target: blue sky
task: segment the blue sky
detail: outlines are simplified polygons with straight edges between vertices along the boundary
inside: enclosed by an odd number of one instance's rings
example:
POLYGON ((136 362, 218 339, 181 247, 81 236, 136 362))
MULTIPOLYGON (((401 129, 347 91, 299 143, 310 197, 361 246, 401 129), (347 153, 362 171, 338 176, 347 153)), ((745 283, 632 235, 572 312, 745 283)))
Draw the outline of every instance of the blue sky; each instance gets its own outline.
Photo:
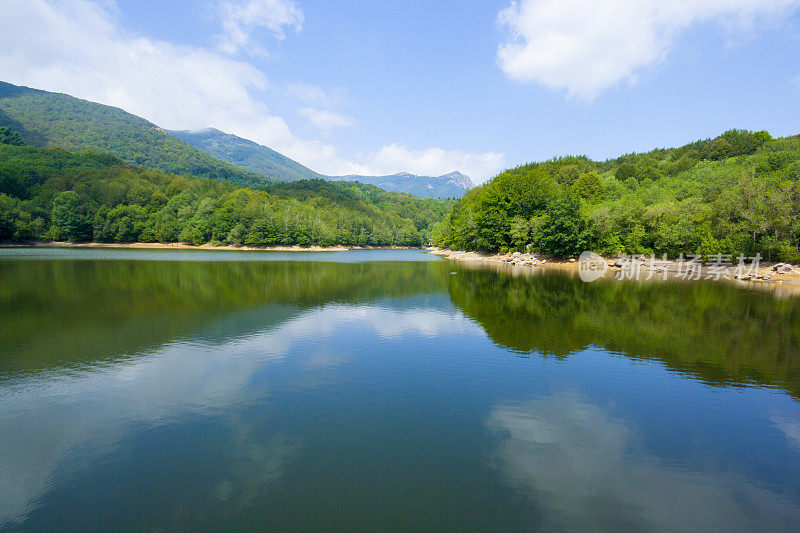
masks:
POLYGON ((583 154, 602 159, 630 151, 682 144, 733 128, 766 129, 778 136, 800 133, 800 0, 520 0, 375 2, 299 0, 1 0, 0 32, 5 35, 0 62, 0 79, 117 105, 169 129, 195 129, 211 126, 261 142, 321 172, 334 174, 412 172, 435 175, 459 169, 481 182, 507 167, 564 154, 583 154))

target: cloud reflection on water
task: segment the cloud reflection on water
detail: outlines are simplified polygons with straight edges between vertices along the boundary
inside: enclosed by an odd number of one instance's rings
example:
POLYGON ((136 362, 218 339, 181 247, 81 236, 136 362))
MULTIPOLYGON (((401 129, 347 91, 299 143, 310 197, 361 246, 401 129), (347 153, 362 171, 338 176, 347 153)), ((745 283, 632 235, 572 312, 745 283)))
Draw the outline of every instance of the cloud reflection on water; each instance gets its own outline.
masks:
POLYGON ((0 388, 0 428, 0 523, 21 521, 37 504, 37 500, 70 472, 61 472, 71 454, 88 452, 95 457, 113 453, 135 429, 179 424, 192 414, 207 418, 222 432, 227 432, 230 468, 216 484, 215 495, 220 502, 235 497, 248 501, 261 485, 277 478, 302 445, 299 438, 284 434, 260 435, 251 432, 242 408, 269 399, 269 386, 252 378, 260 371, 289 356, 295 360, 294 343, 311 339, 322 346, 296 362, 305 370, 300 378, 307 387, 309 375, 348 361, 348 353, 328 347, 330 336, 355 327, 387 340, 410 334, 428 336, 481 330, 457 312, 432 309, 412 309, 398 310, 383 306, 355 306, 331 305, 302 314, 268 329, 237 333, 229 337, 195 338, 168 344, 153 351, 100 366, 28 374, 3 382, 0 388))
POLYGON ((740 474, 692 470, 685 466, 667 463, 642 451, 635 432, 625 421, 613 417, 602 408, 574 392, 559 392, 552 395, 517 404, 501 404, 494 407, 487 421, 488 428, 504 439, 490 457, 509 482, 527 492, 542 510, 542 519, 546 528, 589 530, 632 529, 673 530, 679 527, 686 530, 710 529, 727 531, 756 530, 768 525, 777 529, 790 528, 800 523, 800 506, 781 493, 755 484, 740 474))

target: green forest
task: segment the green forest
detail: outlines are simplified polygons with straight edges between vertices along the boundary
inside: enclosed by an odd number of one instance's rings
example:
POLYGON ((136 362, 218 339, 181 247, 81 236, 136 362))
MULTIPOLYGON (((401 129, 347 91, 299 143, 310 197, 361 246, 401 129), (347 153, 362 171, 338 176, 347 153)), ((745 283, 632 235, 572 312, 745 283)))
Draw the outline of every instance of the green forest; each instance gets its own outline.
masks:
POLYGON ((129 163, 158 169, 168 173, 183 174, 226 181, 244 186, 270 182, 269 178, 240 168, 212 157, 146 120, 117 108, 79 99, 65 94, 58 94, 0 82, 0 125, 18 133, 25 144, 45 148, 61 148, 72 151, 88 149, 113 155, 129 163))
POLYGON ((453 201, 421 199, 408 194, 392 193, 368 185, 307 180, 289 183, 269 182, 250 189, 210 179, 176 175, 145 167, 128 164, 114 156, 87 151, 76 153, 57 148, 46 149, 23 145, 19 134, 7 128, 0 128, 0 241, 145 242, 181 242, 197 245, 207 243, 245 245, 376 245, 420 246, 427 243, 436 224, 441 222, 452 205, 453 201))
MULTIPOLYGON (((195 153, 178 150, 192 161, 162 162, 163 168, 175 168, 175 174, 130 161, 159 162, 139 155, 136 142, 129 157, 91 150, 78 151, 30 146, 32 134, 0 126, 0 241, 56 240, 110 242, 171 242, 249 245, 422 245, 431 241, 443 247, 484 252, 529 251, 567 258, 588 249, 604 254, 699 254, 760 255, 769 260, 800 262, 800 136, 775 139, 764 131, 731 130, 715 138, 697 141, 681 147, 629 154, 600 163, 583 156, 563 157, 510 169, 456 201, 421 199, 412 195, 387 192, 370 185, 309 180, 286 183, 223 172, 192 172, 195 153)), ((128 143, 118 131, 121 111, 108 108, 113 117, 115 143, 128 143)), ((26 98, 14 98, 15 113, 20 114, 26 98)), ((30 116, 48 116, 31 102, 30 116)), ((68 106, 80 106, 82 101, 65 97, 68 106)), ((136 137, 147 129, 136 123, 136 137)), ((86 103, 94 117, 98 105, 86 103)), ((52 122, 66 127, 63 118, 52 122)), ((23 97, 43 98, 24 92, 23 97)))
POLYGON ((487 252, 532 251, 568 258, 588 249, 604 254, 666 254, 672 258, 682 254, 723 254, 755 256, 758 252, 767 259, 800 262, 800 136, 775 139, 769 133, 733 129, 713 139, 702 140, 681 147, 630 154, 600 163, 583 156, 563 157, 510 169, 459 199, 435 238, 436 244, 449 248, 487 252))

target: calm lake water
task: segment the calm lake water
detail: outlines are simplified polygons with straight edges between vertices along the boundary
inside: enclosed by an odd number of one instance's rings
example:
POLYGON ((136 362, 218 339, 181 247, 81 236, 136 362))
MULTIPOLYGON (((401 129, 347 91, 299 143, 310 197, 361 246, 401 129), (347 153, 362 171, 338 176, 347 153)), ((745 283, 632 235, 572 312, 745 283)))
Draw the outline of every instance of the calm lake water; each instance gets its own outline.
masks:
POLYGON ((109 530, 509 530, 800 530, 800 299, 785 299, 724 284, 585 283, 559 274, 515 276, 451 263, 418 251, 311 253, 0 249, 0 531, 109 530))

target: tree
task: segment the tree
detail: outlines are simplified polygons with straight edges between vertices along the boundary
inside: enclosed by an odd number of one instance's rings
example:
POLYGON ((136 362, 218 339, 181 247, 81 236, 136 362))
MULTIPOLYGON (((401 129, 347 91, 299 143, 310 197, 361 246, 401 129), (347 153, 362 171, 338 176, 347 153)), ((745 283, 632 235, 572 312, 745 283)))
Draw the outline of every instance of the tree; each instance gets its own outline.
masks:
POLYGON ((238 223, 231 229, 226 238, 226 242, 230 244, 241 245, 245 243, 247 231, 243 224, 238 223))
POLYGON ((734 154, 734 148, 728 140, 720 137, 713 140, 709 143, 707 155, 708 159, 715 160, 721 160, 730 157, 734 154))
POLYGON ((0 193, 0 241, 7 241, 13 238, 17 226, 16 222, 19 216, 19 212, 18 201, 5 194, 0 193))
POLYGON ((199 245, 203 244, 207 242, 204 238, 202 231, 196 226, 191 224, 187 224, 181 232, 178 238, 182 243, 194 245, 199 245))
POLYGON ((573 185, 573 190, 581 197, 590 201, 596 201, 602 199, 603 193, 605 188, 597 173, 593 172, 582 174, 573 185))
POLYGON ((4 144, 16 146, 22 146, 25 144, 20 134, 16 131, 6 127, 0 127, 0 144, 4 144))
POLYGON ((749 155, 754 153, 767 142, 772 140, 772 136, 766 131, 752 132, 753 131, 732 129, 724 133, 712 142, 712 145, 715 141, 724 140, 730 148, 729 156, 749 155))
POLYGON ((615 174, 616 179, 623 182, 631 178, 636 178, 636 168, 633 164, 629 163, 623 163, 617 167, 615 174))
POLYGON ((581 203, 579 197, 573 193, 565 193, 558 197, 548 206, 545 219, 540 230, 539 246, 542 251, 559 257, 567 257, 579 254, 588 246, 587 220, 581 212, 581 203))
POLYGON ((531 225, 530 221, 520 216, 516 216, 511 220, 510 231, 511 243, 515 249, 523 249, 527 247, 527 245, 531 243, 531 225))
POLYGON ((95 214, 93 221, 93 240, 97 242, 110 242, 113 240, 113 236, 108 225, 107 218, 110 210, 107 205, 103 204, 95 214))
POLYGON ((664 171, 660 168, 659 163, 655 158, 648 156, 642 156, 637 158, 635 165, 635 178, 641 182, 647 179, 653 180, 657 180, 664 176, 664 171))
POLYGON ((68 240, 72 242, 78 242, 91 240, 92 236, 92 228, 87 215, 86 209, 77 193, 73 191, 66 191, 59 194, 54 198, 52 212, 52 219, 53 237, 57 240, 68 240))

